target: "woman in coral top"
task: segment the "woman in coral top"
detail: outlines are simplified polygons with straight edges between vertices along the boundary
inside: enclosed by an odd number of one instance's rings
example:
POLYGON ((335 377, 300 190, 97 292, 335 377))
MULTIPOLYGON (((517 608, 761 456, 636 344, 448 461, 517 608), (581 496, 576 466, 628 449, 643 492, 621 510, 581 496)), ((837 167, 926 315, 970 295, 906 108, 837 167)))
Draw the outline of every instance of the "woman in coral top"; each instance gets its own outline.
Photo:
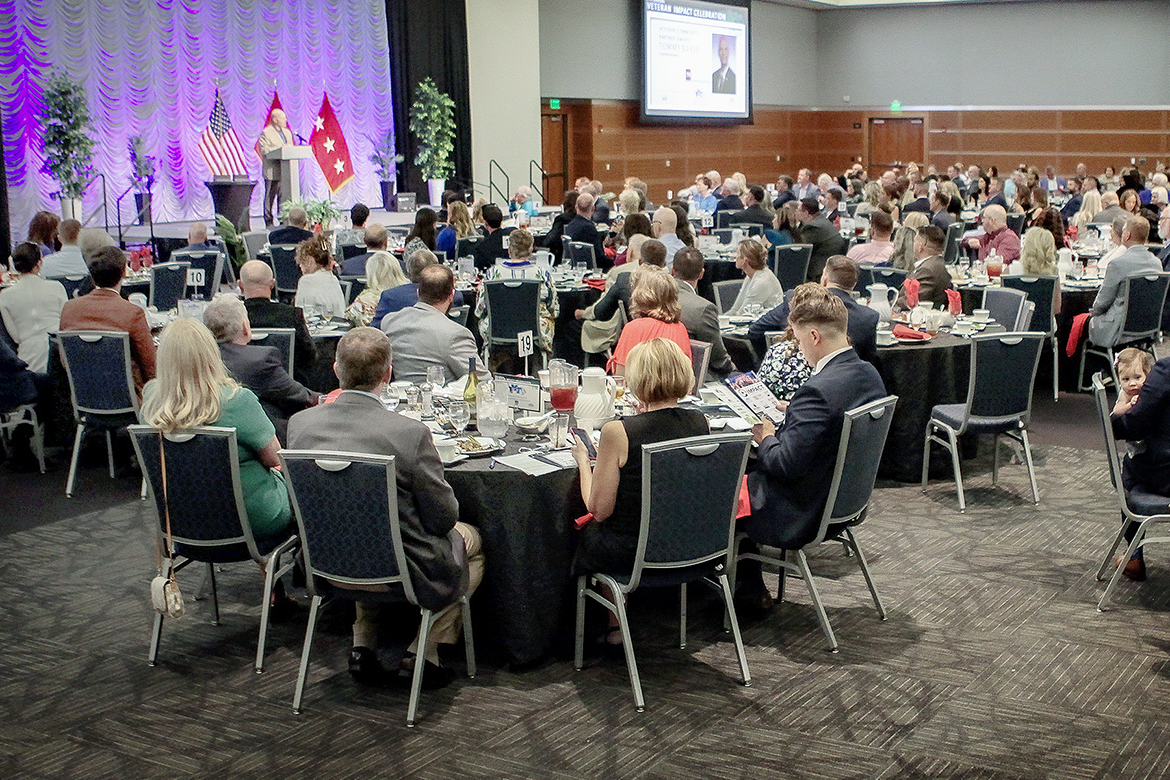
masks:
POLYGON ((623 375, 627 356, 632 348, 640 343, 656 338, 664 338, 677 343, 687 357, 691 357, 690 338, 686 329, 680 320, 681 310, 678 297, 678 288, 674 278, 664 273, 649 271, 637 271, 633 280, 633 291, 631 297, 631 316, 635 318, 625 325, 607 367, 611 374, 623 375))

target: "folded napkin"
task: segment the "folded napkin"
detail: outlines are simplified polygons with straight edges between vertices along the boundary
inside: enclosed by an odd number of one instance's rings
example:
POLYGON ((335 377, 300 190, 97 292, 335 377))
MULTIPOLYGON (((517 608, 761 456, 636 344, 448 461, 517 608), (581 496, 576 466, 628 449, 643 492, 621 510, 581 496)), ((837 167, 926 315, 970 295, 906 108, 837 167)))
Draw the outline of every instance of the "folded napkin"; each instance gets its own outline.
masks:
POLYGON ((1066 353, 1068 357, 1073 357, 1075 354, 1087 324, 1090 315, 1086 313, 1075 315, 1072 321, 1070 332, 1066 346, 1066 353))
POLYGON ((948 289, 946 292, 948 302, 949 312, 956 317, 962 313, 962 302, 961 295, 958 290, 952 289, 948 289))
POLYGON ((593 279, 587 279, 583 282, 589 287, 596 290, 605 291, 606 287, 606 280, 603 278, 597 278, 593 279))
POLYGON ((593 521, 594 517, 593 513, 587 513, 579 517, 574 520, 574 525, 577 530, 580 530, 593 521))
POLYGON ((751 508, 748 487, 748 479, 746 474, 742 481, 738 499, 736 519, 749 516, 751 513, 751 508))
POLYGON ((918 339, 922 340, 929 339, 929 335, 925 333, 915 330, 901 324, 895 324, 892 330, 892 334, 896 338, 918 339))
POLYGON ((912 308, 918 305, 919 301, 920 281, 908 278, 903 283, 903 291, 905 292, 907 305, 912 308))

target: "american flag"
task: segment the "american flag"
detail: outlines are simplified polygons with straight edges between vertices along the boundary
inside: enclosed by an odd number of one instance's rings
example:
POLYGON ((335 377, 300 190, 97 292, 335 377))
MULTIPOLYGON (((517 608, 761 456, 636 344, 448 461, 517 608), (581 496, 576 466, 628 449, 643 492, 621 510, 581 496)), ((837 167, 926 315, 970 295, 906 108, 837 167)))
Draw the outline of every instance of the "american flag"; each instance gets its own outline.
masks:
POLYGON ((217 90, 214 105, 209 121, 209 125, 201 137, 199 148, 213 175, 246 175, 246 170, 242 145, 233 130, 223 102, 217 90))

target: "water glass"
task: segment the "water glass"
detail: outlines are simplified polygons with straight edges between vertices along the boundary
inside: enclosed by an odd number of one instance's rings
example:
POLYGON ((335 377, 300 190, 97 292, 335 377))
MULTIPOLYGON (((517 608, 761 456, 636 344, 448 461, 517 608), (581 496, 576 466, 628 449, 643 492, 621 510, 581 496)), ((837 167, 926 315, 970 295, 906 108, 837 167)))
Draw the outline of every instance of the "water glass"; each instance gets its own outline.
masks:
POLYGON ((398 407, 399 401, 399 397, 396 389, 391 387, 389 383, 381 385, 380 394, 380 398, 383 404, 388 410, 393 411, 398 407))
POLYGON ((511 415, 511 411, 507 404, 504 400, 493 398, 483 398, 477 405, 477 426, 480 433, 485 437, 501 439, 505 436, 511 415))
POLYGON ((449 402, 447 411, 450 422, 455 426, 457 435, 462 435, 468 426, 470 419, 470 410, 467 401, 457 400, 449 402))

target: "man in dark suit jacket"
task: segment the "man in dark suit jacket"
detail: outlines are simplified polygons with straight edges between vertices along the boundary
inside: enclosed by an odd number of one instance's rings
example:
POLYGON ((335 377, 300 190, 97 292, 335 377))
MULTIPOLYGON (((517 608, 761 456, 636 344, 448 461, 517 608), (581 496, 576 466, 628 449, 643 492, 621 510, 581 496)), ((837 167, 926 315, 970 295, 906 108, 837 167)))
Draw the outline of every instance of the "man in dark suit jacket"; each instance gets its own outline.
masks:
POLYGON ((693 339, 711 344, 711 351, 708 366, 711 373, 723 378, 735 370, 722 338, 718 321, 718 311, 714 303, 697 294, 697 285, 706 270, 702 252, 693 246, 677 251, 674 257, 671 272, 679 289, 680 319, 686 327, 689 335, 693 339))
POLYGON ((773 222, 773 215, 764 209, 762 205, 767 195, 761 186, 752 183, 748 188, 744 196, 744 209, 731 218, 730 225, 743 224, 760 224, 766 229, 771 229, 773 222))
POLYGON ((595 223, 607 225, 611 224, 611 209, 609 204, 601 196, 603 192, 603 187, 600 181, 596 180, 592 180, 588 186, 588 190, 595 198, 593 210, 592 219, 595 223))
POLYGON ((365 229, 364 234, 364 240, 367 252, 350 258, 343 263, 341 275, 359 277, 366 275, 366 263, 373 254, 378 251, 386 251, 388 244, 388 232, 383 225, 376 223, 369 223, 365 229))
POLYGON ((297 207, 290 210, 286 220, 288 224, 269 232, 269 245, 295 245, 313 237, 313 233, 306 229, 308 220, 307 214, 303 208, 297 207))
MULTIPOLYGON (((827 502, 845 412, 886 395, 879 372, 850 348, 847 333, 848 314, 842 299, 826 290, 821 295, 802 295, 789 316, 801 351, 814 373, 792 398, 779 430, 766 420, 755 426, 752 433, 758 445, 756 469, 747 477, 752 513, 742 525, 753 542, 793 550, 813 541, 827 502)), ((772 600, 764 585, 758 564, 740 564, 740 599, 757 609, 768 608, 772 600)))
POLYGON ((243 303, 233 295, 221 295, 211 302, 204 313, 204 322, 217 341, 222 359, 230 374, 242 385, 255 393, 276 430, 277 438, 283 445, 286 441, 287 421, 290 416, 314 404, 314 394, 289 376, 279 350, 273 347, 250 344, 252 334, 246 309, 243 303))
POLYGON ((793 189, 794 182, 790 176, 782 175, 777 179, 777 196, 773 202, 774 209, 778 210, 784 206, 787 202, 797 199, 793 189))
POLYGON ((921 212, 929 215, 931 210, 929 197, 927 197, 928 189, 928 183, 924 180, 920 180, 914 186, 914 199, 907 203, 901 206, 901 213, 904 214, 915 212, 921 212))
MULTIPOLYGON (((289 446, 294 449, 333 450, 395 456, 398 512, 410 577, 420 606, 439 611, 474 591, 482 578, 484 561, 478 530, 458 521, 459 508, 428 429, 422 423, 386 410, 377 395, 390 378, 392 357, 390 342, 384 334, 374 328, 358 327, 341 337, 336 352, 336 371, 343 390, 335 401, 296 414, 289 420, 289 446)), ((349 671, 362 684, 384 684, 386 677, 375 651, 381 603, 358 601, 349 671)), ((461 610, 453 609, 436 619, 426 648, 415 650, 426 658, 424 685, 436 688, 451 681, 451 673, 438 665, 437 644, 457 642, 461 623, 461 610)))
MULTIPOLYGON (((843 255, 834 255, 827 260, 820 284, 843 301, 846 307, 848 317, 847 330, 848 340, 860 358, 877 366, 876 332, 879 316, 877 311, 853 299, 851 294, 860 275, 860 268, 857 262, 843 255)), ((764 341, 766 333, 787 330, 793 290, 788 290, 781 304, 759 318, 749 326, 748 335, 760 354, 767 350, 764 341)))
POLYGON ((476 269, 483 270, 491 268, 499 258, 507 258, 507 235, 512 231, 501 228, 503 218, 501 210, 494 204, 488 204, 483 207, 481 214, 486 232, 484 239, 476 244, 474 252, 474 261, 476 269))
POLYGON ((604 235, 598 231, 593 219, 595 199, 591 193, 585 192, 578 196, 576 207, 576 216, 565 226, 564 235, 572 241, 592 244, 594 251, 594 256, 598 269, 607 270, 612 266, 612 262, 606 255, 604 251, 604 235))
MULTIPOLYGON (((937 227, 930 225, 919 230, 914 239, 914 250, 918 259, 914 269, 906 278, 919 281, 919 301, 933 303, 935 310, 946 310, 948 303, 947 290, 952 289, 951 277, 943 260, 943 253, 946 239, 944 231, 937 227)), ((904 286, 899 292, 895 308, 901 310, 909 308, 904 286)))
POLYGON ((294 347, 294 377, 300 383, 308 385, 309 370, 316 357, 315 345, 308 331, 302 310, 293 306, 270 300, 275 284, 271 267, 263 261, 254 260, 246 263, 239 270, 239 285, 247 311, 250 325, 252 329, 289 328, 295 330, 294 347))
POLYGON ((744 204, 740 197, 741 193, 741 188, 739 182, 731 177, 723 181, 722 187, 724 194, 717 202, 716 209, 716 213, 723 211, 737 211, 744 209, 744 204))
POLYGON ((729 44, 726 37, 720 37, 718 52, 721 64, 720 68, 712 73, 712 94, 736 94, 736 75, 729 65, 729 44))
POLYGON ((937 190, 930 198, 931 209, 930 218, 930 224, 945 230, 956 220, 949 211, 951 197, 941 190, 937 190))
MULTIPOLYGON (((381 295, 373 317, 370 323, 371 327, 380 328, 384 318, 388 315, 413 306, 418 302, 418 279, 422 269, 438 263, 437 257, 431 251, 423 249, 413 252, 407 264, 406 270, 410 283, 384 290, 381 295)), ((465 305, 462 293, 456 289, 452 306, 457 307, 465 305)))
POLYGON ((802 243, 813 244, 812 253, 806 278, 809 281, 820 281, 828 257, 845 252, 846 242, 833 224, 821 214, 821 207, 818 199, 809 197, 801 200, 801 205, 797 208, 796 217, 801 224, 800 231, 802 243))
POLYGON ((1001 206, 1006 211, 1008 207, 1003 191, 1003 185, 999 178, 994 177, 989 180, 988 191, 989 196, 983 208, 994 205, 1001 206))

